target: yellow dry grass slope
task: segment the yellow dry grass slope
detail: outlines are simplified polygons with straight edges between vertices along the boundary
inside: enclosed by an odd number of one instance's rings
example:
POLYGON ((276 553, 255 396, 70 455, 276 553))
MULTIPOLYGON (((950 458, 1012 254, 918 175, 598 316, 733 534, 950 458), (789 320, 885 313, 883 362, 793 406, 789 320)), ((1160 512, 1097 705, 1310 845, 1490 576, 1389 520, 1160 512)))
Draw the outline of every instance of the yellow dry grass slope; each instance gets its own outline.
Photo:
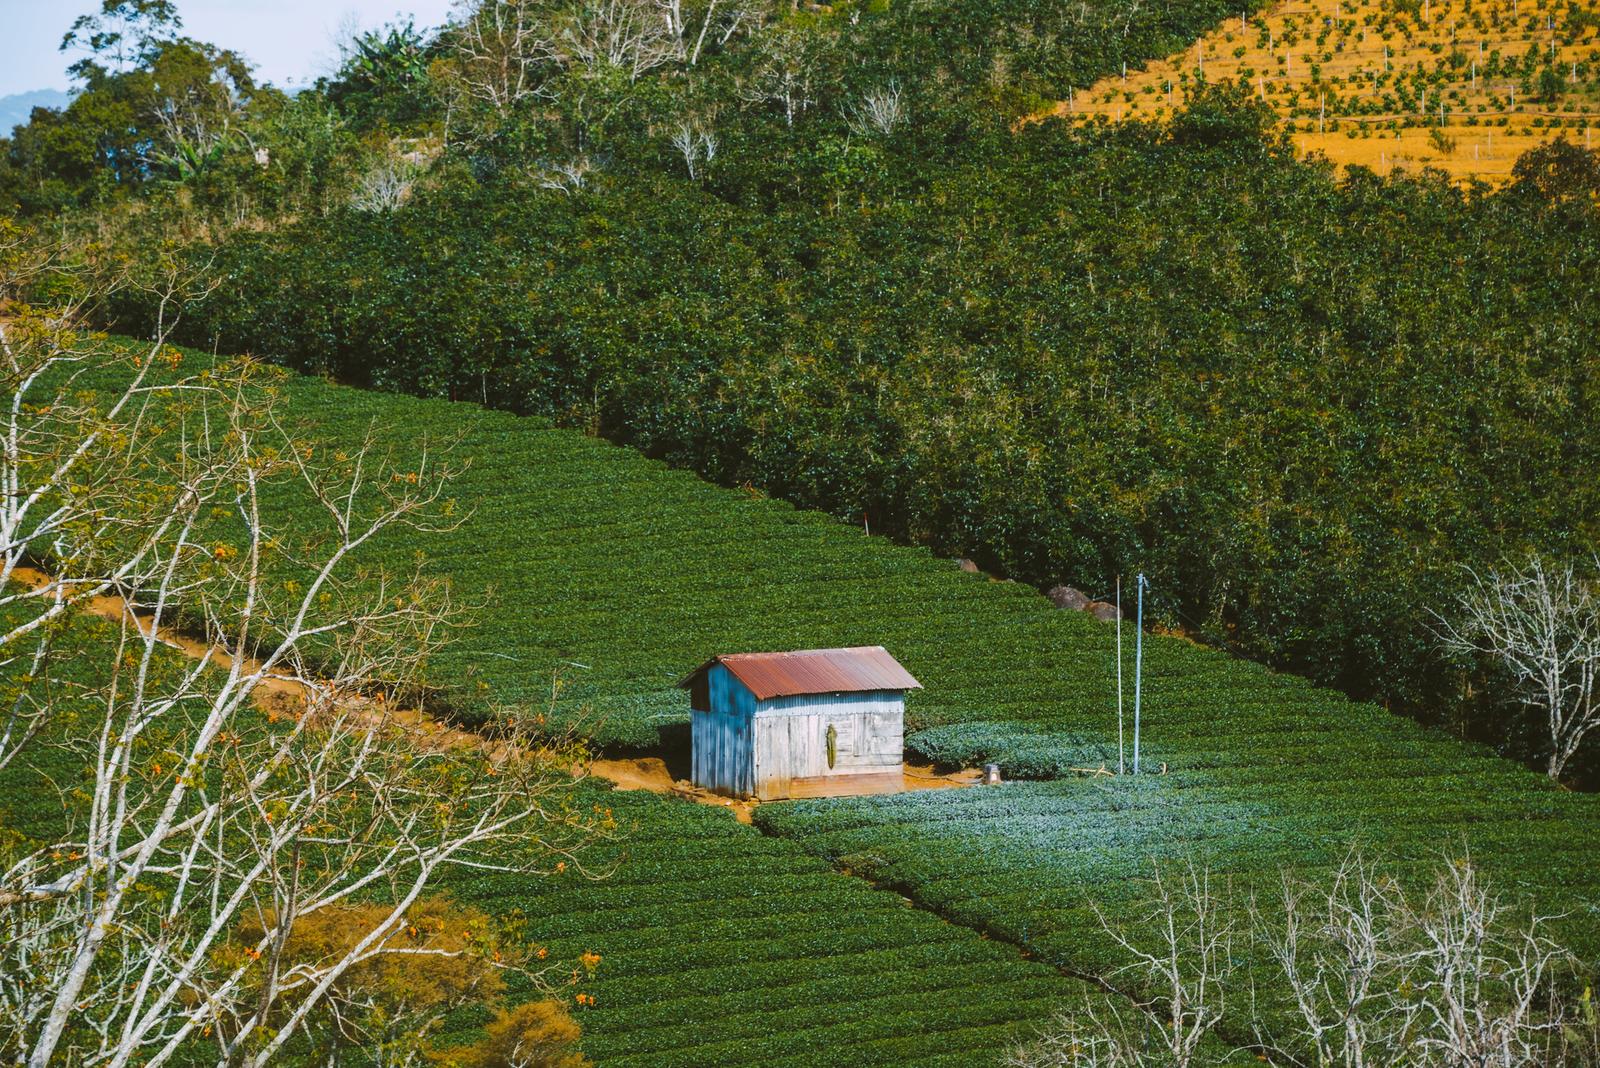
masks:
POLYGON ((1106 79, 1060 103, 1054 113, 1079 121, 1165 118, 1202 82, 1239 81, 1269 102, 1288 125, 1297 146, 1306 153, 1320 152, 1338 164, 1360 164, 1377 170, 1439 168, 1458 179, 1505 181, 1518 154, 1557 135, 1594 148, 1600 117, 1600 0, 1288 0, 1255 16, 1229 19, 1178 56, 1106 79))

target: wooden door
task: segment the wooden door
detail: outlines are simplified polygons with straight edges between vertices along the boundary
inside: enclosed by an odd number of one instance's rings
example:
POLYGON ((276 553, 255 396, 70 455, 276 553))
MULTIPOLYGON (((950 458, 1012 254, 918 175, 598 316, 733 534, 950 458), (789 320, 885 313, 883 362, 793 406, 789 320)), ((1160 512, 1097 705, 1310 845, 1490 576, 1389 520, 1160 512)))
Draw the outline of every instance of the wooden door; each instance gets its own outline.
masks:
POLYGON ((861 716, 853 712, 832 712, 820 717, 819 756, 816 774, 822 775, 844 773, 859 763, 857 758, 861 736, 861 716), (828 733, 830 729, 834 732, 834 758, 830 763, 827 750, 828 733))
POLYGON ((791 739, 788 716, 757 716, 754 721, 754 760, 755 796, 763 801, 788 796, 792 777, 791 739))
POLYGON ((790 756, 789 771, 792 778, 811 777, 827 773, 826 755, 824 746, 822 717, 814 713, 788 716, 790 756))

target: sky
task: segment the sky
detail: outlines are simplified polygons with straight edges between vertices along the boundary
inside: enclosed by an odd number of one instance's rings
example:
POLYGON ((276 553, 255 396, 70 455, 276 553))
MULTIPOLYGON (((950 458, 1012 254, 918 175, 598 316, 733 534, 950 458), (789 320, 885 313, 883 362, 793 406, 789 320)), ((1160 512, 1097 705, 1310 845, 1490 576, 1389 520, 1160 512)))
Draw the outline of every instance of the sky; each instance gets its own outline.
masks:
MULTIPOLYGON (((452 5, 450 0, 176 0, 184 34, 242 53, 255 65, 258 80, 268 80, 282 88, 294 88, 327 72, 335 59, 341 28, 353 24, 370 29, 401 16, 413 16, 419 28, 441 25, 452 5)), ((0 0, 0 96, 39 89, 68 89, 72 86, 64 70, 77 56, 59 52, 60 40, 77 16, 100 8, 99 0, 0 0)))

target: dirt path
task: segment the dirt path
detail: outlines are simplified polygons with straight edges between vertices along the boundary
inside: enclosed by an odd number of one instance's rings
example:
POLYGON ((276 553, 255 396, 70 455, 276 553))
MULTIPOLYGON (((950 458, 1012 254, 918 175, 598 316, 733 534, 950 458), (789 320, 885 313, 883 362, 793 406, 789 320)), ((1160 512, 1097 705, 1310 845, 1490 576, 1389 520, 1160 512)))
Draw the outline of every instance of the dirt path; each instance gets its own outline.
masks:
MULTIPOLYGON (((661 757, 648 756, 632 758, 597 758, 574 770, 575 774, 588 773, 608 780, 621 790, 646 790, 728 810, 741 822, 748 824, 758 802, 725 798, 673 777, 661 757)), ((419 743, 429 747, 450 748, 483 744, 483 736, 440 722, 420 710, 389 710, 388 714, 411 729, 419 743)), ((270 715, 292 715, 305 705, 305 687, 294 678, 268 673, 252 692, 255 704, 270 715)), ((973 786, 982 776, 976 768, 942 775, 929 766, 906 764, 900 785, 879 785, 869 792, 892 793, 904 790, 973 786)), ((135 611, 119 596, 103 595, 79 600, 76 606, 94 616, 118 623, 130 623, 146 636, 152 634, 152 617, 135 611)), ((204 659, 227 671, 235 660, 227 652, 174 629, 163 626, 156 636, 163 644, 195 660, 204 659)), ((50 582, 50 576, 34 568, 16 567, 12 577, 35 591, 50 582)), ((244 658, 240 668, 248 674, 260 669, 261 662, 253 658, 244 658)))
POLYGON ((741 823, 750 824, 756 802, 726 798, 693 786, 689 781, 674 779, 664 760, 658 757, 636 757, 632 758, 598 758, 590 761, 587 767, 590 773, 610 781, 622 790, 642 790, 658 794, 677 796, 697 803, 728 809, 741 823))
MULTIPOLYGON (((752 814, 761 802, 724 797, 694 786, 687 780, 675 779, 662 759, 654 757, 612 759, 595 759, 587 766, 590 772, 614 783, 619 789, 638 790, 678 796, 694 802, 728 809, 741 823, 752 823, 752 814)), ((946 773, 937 771, 930 765, 904 764, 899 784, 880 776, 870 789, 849 788, 841 792, 852 796, 864 793, 885 794, 928 789, 957 788, 977 785, 983 774, 979 769, 967 769, 946 773)), ((824 791, 810 796, 832 796, 824 791)))
MULTIPOLYGON (((258 707, 275 714, 303 706, 305 699, 305 690, 301 683, 287 676, 268 673, 254 689, 253 697, 258 707)), ((75 601, 76 606, 94 616, 118 623, 127 622, 135 626, 141 635, 150 636, 154 625, 151 615, 138 613, 119 596, 102 595, 75 601)), ((233 665, 235 659, 224 651, 171 628, 164 627, 155 635, 160 642, 195 660, 207 660, 225 671, 233 665)), ((32 590, 37 590, 51 581, 47 574, 34 568, 19 566, 13 570, 12 577, 32 590)), ((241 664, 242 671, 248 674, 260 669, 261 661, 246 657, 241 664)))

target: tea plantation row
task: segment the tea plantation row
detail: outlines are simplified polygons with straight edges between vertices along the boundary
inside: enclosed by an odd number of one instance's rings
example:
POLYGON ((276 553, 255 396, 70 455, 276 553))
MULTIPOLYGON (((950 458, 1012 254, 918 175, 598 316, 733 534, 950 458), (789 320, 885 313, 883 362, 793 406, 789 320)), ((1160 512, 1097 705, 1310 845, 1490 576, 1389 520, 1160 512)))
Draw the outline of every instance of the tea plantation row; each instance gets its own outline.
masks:
MULTIPOLYGON (((1076 777, 968 791, 952 797, 927 794, 796 802, 758 809, 758 823, 960 922, 1027 948, 1041 959, 1106 976, 1127 960, 1106 935, 1096 906, 1114 923, 1136 925, 1152 894, 1148 881, 1157 862, 1173 872, 1192 860, 1209 868, 1241 933, 1250 930, 1252 904, 1269 920, 1280 908, 1284 872, 1315 882, 1329 875, 1355 848, 1412 891, 1424 890, 1445 861, 1469 856, 1519 915, 1531 907, 1557 918, 1551 931, 1578 956, 1582 973, 1600 974, 1600 798, 1561 790, 1530 771, 1375 710, 1314 692, 1237 704, 1199 675, 1166 681, 1161 706, 1179 713, 1153 717, 1145 775, 1076 777)), ((1040 768, 1105 754, 1115 768, 1115 741, 1084 747, 1084 724, 1067 734, 1000 723, 931 731, 919 744, 935 752, 970 743, 972 751, 1004 760, 1009 753, 1040 768)), ((1237 988, 1227 1034, 1239 1042, 1289 1009, 1275 964, 1242 935, 1235 951, 1245 969, 1237 988)))
POLYGON ((574 877, 539 882, 480 876, 450 886, 457 898, 496 914, 520 909, 552 953, 564 959, 595 951, 603 958, 595 978, 581 986, 595 1004, 578 1010, 585 1051, 606 1066, 878 1065, 988 1064, 1082 990, 1051 967, 1024 960, 1015 949, 907 906, 899 896, 838 872, 794 842, 768 837, 717 810, 644 793, 596 790, 625 831, 614 874, 597 883, 574 877))
MULTIPOLYGON (((601 964, 575 988, 557 988, 583 1026, 583 1050, 602 1065, 736 1067, 756 1062, 786 1065, 949 1065, 982 1063, 1025 1036, 1083 986, 1001 944, 907 906, 901 897, 844 874, 792 842, 763 835, 715 810, 588 781, 577 785, 575 804, 609 807, 622 837, 587 849, 582 860, 598 879, 572 871, 541 879, 468 872, 451 874, 436 889, 493 915, 526 917, 526 935, 560 963, 598 952, 601 964)), ((81 781, 83 757, 60 746, 53 733, 42 737, 0 776, 0 857, 69 834, 69 810, 59 791, 81 781)), ((114 627, 86 617, 62 634, 55 692, 65 697, 57 727, 72 728, 75 699, 92 724, 94 688, 114 652, 114 627)), ((473 1041, 490 1012, 478 1006, 456 1012, 436 1044, 443 1047, 473 1041)), ((511 1003, 541 996, 514 978, 507 995, 511 1003)), ((156 661, 157 677, 182 666, 175 652, 156 661)), ((9 696, 10 676, 0 676, 0 696, 9 696)))
MULTIPOLYGON (((292 411, 307 421, 306 437, 333 446, 352 444, 373 428, 381 444, 405 455, 423 441, 456 440, 456 455, 471 462, 450 489, 467 518, 453 531, 416 537, 404 532, 378 541, 361 561, 404 571, 420 552, 466 601, 486 601, 466 637, 439 655, 433 671, 459 715, 471 720, 499 702, 544 706, 556 674, 563 680, 558 714, 564 722, 583 720, 585 734, 602 747, 652 747, 687 720, 687 697, 674 684, 705 658, 721 652, 866 644, 886 645, 927 686, 909 706, 912 727, 980 717, 1105 718, 1111 691, 1110 628, 1086 616, 1059 612, 1029 588, 969 574, 923 550, 899 547, 828 518, 751 494, 720 489, 636 453, 528 419, 457 404, 352 390, 301 377, 286 385, 292 411)), ((1157 679, 1191 670, 1208 655, 1184 646, 1150 666, 1157 679)), ((285 499, 276 514, 293 531, 304 509, 285 499)))

